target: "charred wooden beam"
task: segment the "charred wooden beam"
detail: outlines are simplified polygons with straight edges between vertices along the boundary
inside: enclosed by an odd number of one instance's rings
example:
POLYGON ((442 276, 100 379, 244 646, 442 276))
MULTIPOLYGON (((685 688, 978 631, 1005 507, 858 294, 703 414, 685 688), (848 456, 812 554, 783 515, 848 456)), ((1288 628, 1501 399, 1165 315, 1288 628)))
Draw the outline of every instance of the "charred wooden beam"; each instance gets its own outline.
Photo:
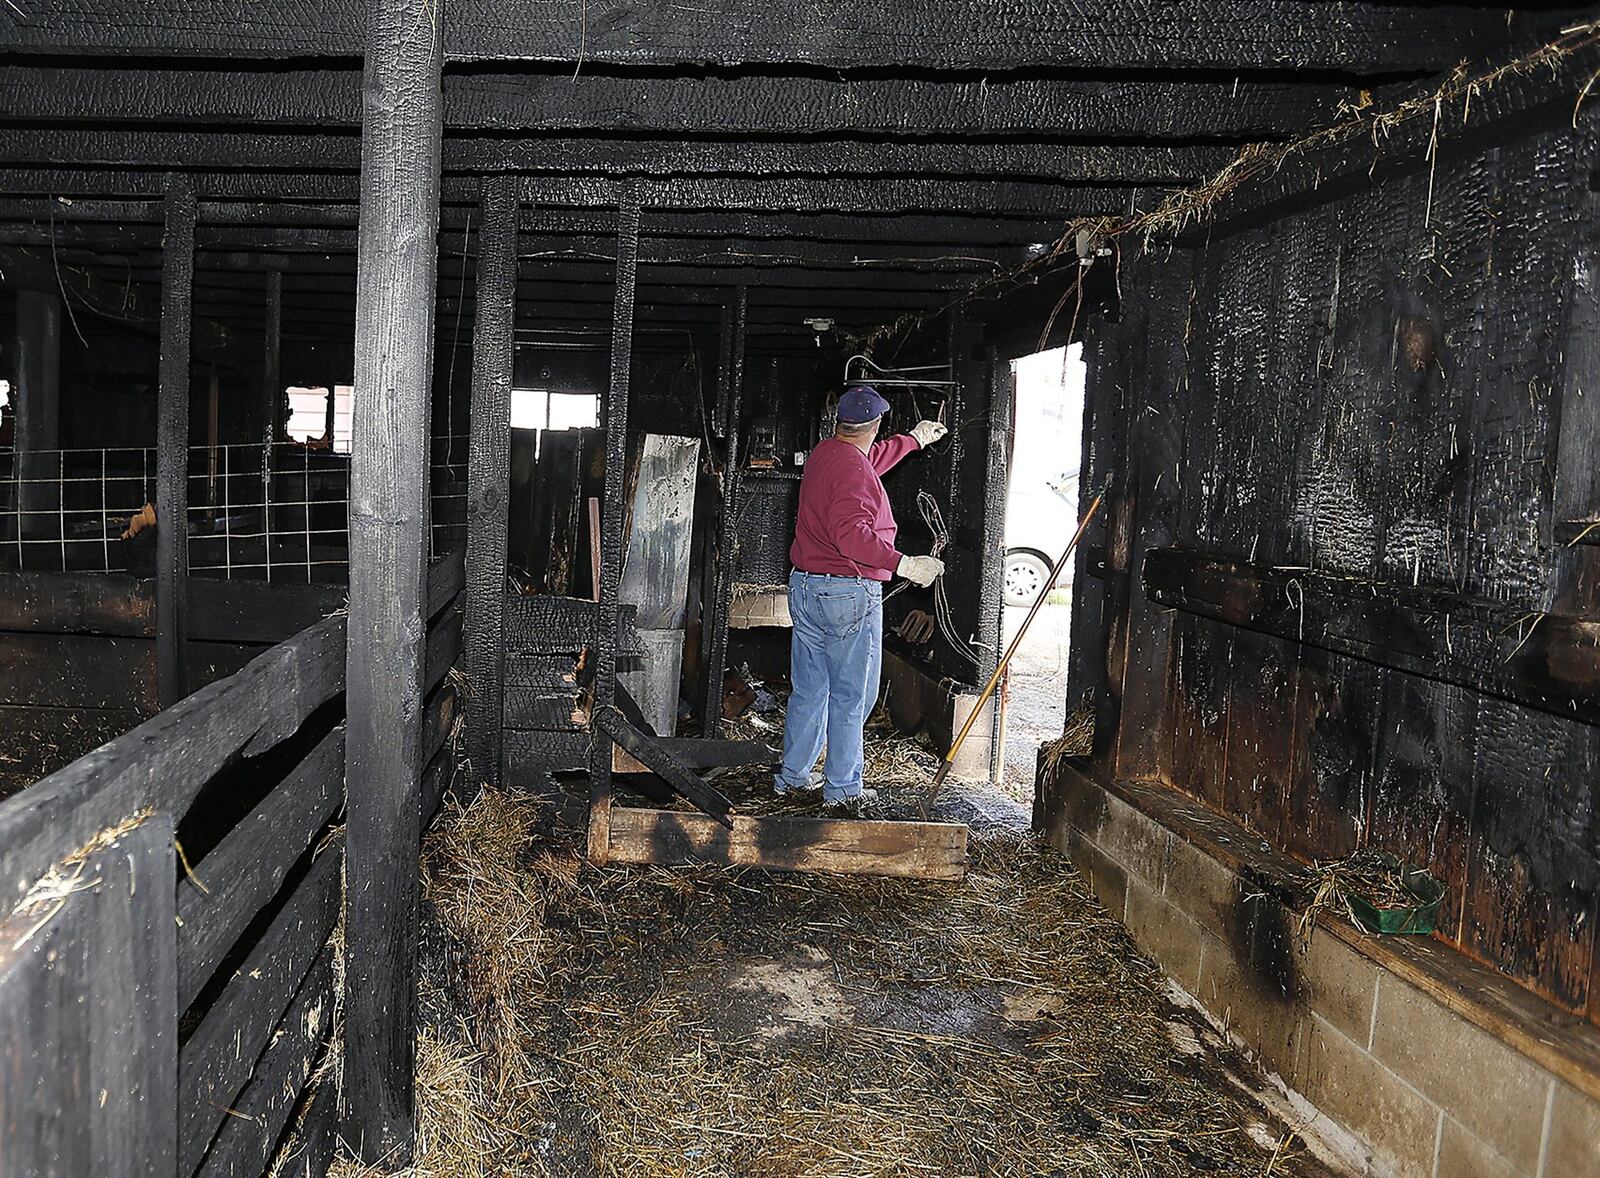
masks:
MULTIPOLYGON (((641 730, 638 724, 630 722, 616 706, 604 706, 597 709, 593 717, 594 725, 619 747, 666 782, 685 798, 721 825, 731 830, 733 826, 732 803, 727 797, 692 772, 654 737, 641 730)), ((610 823, 608 814, 607 829, 609 839, 610 823)))
MULTIPOLYGON (((1334 5, 1306 0, 1185 0, 1153 7, 1131 7, 1123 0, 1051 0, 1032 4, 923 0, 880 9, 830 1, 814 20, 798 22, 786 11, 743 1, 693 8, 648 4, 578 15, 558 0, 537 0, 509 9, 490 0, 461 0, 453 14, 446 49, 451 60, 516 60, 599 66, 799 66, 829 69, 876 68, 889 59, 908 69, 1005 70, 1033 67, 1110 68, 1325 69, 1359 72, 1449 67, 1462 57, 1505 43, 1505 17, 1495 9, 1454 5, 1421 8, 1397 3, 1334 5)), ((36 12, 25 22, 10 18, 0 35, 0 50, 14 53, 224 57, 235 60, 358 57, 365 47, 360 3, 344 0, 266 17, 244 0, 190 0, 164 8, 157 20, 140 0, 109 0, 89 8, 60 7, 36 12)))
MULTIPOLYGON (((617 694, 617 648, 621 628, 619 594, 624 541, 624 492, 640 216, 640 205, 632 199, 619 210, 616 251, 615 297, 611 350, 610 388, 604 404, 605 468, 598 586, 599 632, 595 646, 593 696, 596 713, 611 709, 617 694)), ((604 863, 611 799, 611 759, 609 747, 596 740, 590 756, 591 793, 590 798, 589 854, 592 861, 604 863)))
MULTIPOLYGON (((959 79, 583 75, 561 72, 473 72, 444 78, 445 124, 449 131, 521 131, 535 129, 552 136, 596 131, 656 134, 960 136, 1002 134, 1144 139, 1217 137, 1258 142, 1331 119, 1341 102, 1358 100, 1357 86, 1335 82, 1228 80, 1169 81, 1154 76, 1113 81, 995 76, 978 81, 959 79)), ((0 109, 18 120, 103 124, 119 122, 265 127, 359 127, 360 74, 358 69, 89 68, 17 64, 0 71, 0 109)))
MULTIPOLYGON (((614 175, 879 176, 958 175, 987 181, 996 177, 1028 177, 1064 183, 1183 184, 1214 173, 1235 156, 1228 147, 1049 143, 1007 140, 886 142, 822 140, 783 141, 700 139, 665 143, 646 139, 463 137, 444 144, 443 165, 447 172, 519 172, 563 176, 614 175)), ((360 162, 360 139, 356 132, 191 131, 51 127, 8 127, 0 138, 0 165, 28 165, 71 159, 75 165, 188 168, 242 167, 355 172, 360 162)))
POLYGON ((429 509, 427 453, 439 212, 442 42, 441 7, 426 0, 376 0, 367 6, 360 260, 355 333, 355 397, 349 521, 350 569, 346 767, 348 810, 343 1136, 365 1162, 402 1165, 409 1161, 415 1134, 415 1048, 417 884, 424 765, 421 746, 429 509))
POLYGON ((156 598, 157 680, 161 707, 169 707, 188 693, 188 474, 191 342, 196 204, 194 193, 183 179, 175 180, 166 200, 161 298, 159 387, 157 412, 156 499, 157 535, 156 598))
MULTIPOLYGON (((1112 185, 1076 185, 1001 178, 978 184, 969 179, 882 178, 871 184, 834 177, 667 177, 638 180, 595 176, 524 176, 519 179, 521 200, 529 204, 578 207, 618 205, 623 188, 632 183, 641 204, 650 208, 891 214, 896 212, 1058 217, 1119 214, 1138 204, 1153 206, 1162 194, 1157 189, 1112 185)), ((166 171, 124 167, 12 166, 0 166, 0 190, 17 195, 130 198, 160 194, 166 171)), ((352 203, 358 195, 355 176, 339 172, 206 170, 190 173, 196 192, 209 200, 272 199, 324 203, 352 203)), ((455 205, 474 200, 476 178, 459 174, 444 180, 442 197, 455 205)))
POLYGON ((17 529, 22 539, 57 534, 62 526, 55 513, 61 505, 61 457, 53 452, 60 448, 61 325, 64 307, 60 294, 52 290, 19 289, 16 298, 11 404, 16 485, 14 502, 8 505, 18 510, 17 529))
POLYGON ((1144 563, 1144 589, 1158 604, 1444 682, 1453 683, 1588 723, 1600 723, 1600 622, 1591 618, 1551 615, 1468 598, 1455 593, 1295 569, 1277 568, 1168 548, 1149 551, 1144 563))
POLYGON ((504 620, 510 468, 510 403, 513 374, 513 339, 516 308, 516 242, 517 204, 513 184, 506 176, 485 180, 477 262, 473 342, 468 505, 468 563, 472 571, 466 593, 466 674, 473 689, 468 704, 468 736, 475 782, 497 787, 500 780, 505 647, 504 620))
MULTIPOLYGON (((808 211, 670 210, 646 210, 641 219, 641 242, 656 238, 792 238, 828 245, 903 242, 925 245, 1004 246, 1052 240, 1060 222, 1040 215, 994 213, 923 215, 906 213, 846 214, 808 211)), ((266 232, 276 227, 337 229, 356 227, 356 207, 351 201, 314 203, 233 199, 200 201, 197 243, 207 245, 209 233, 219 238, 242 228, 266 232)), ((30 222, 46 230, 53 225, 160 226, 160 202, 86 197, 65 201, 39 196, 0 195, 0 221, 30 222)), ((615 214, 607 210, 542 208, 523 212, 518 230, 531 238, 605 234, 615 231, 615 214)), ((448 205, 441 212, 441 224, 453 230, 464 229, 476 210, 470 205, 448 205)))
POLYGON ((877 875, 939 880, 960 880, 965 872, 968 830, 965 825, 944 823, 735 816, 730 829, 701 814, 621 806, 615 810, 608 856, 613 862, 667 865, 702 864, 760 868, 765 870, 877 875))
POLYGON ((178 1071, 178 1133, 179 1173, 193 1174, 225 1120, 236 1096, 248 1081, 254 1064, 332 934, 340 904, 340 846, 334 839, 295 887, 287 903, 280 909, 180 1051, 178 1071))

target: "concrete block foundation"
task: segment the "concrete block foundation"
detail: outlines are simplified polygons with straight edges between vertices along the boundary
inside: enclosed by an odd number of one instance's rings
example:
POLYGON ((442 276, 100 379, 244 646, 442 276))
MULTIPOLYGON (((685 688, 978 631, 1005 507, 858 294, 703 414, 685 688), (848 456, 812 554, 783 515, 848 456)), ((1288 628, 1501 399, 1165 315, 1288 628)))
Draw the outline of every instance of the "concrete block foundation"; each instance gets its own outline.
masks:
POLYGON ((1110 781, 1082 762, 1065 761, 1047 778, 1042 772, 1035 822, 1049 842, 1071 858, 1105 905, 1127 925, 1135 940, 1210 1017, 1284 1085, 1338 1126, 1332 1135, 1357 1173, 1400 1178, 1557 1178, 1600 1174, 1600 1034, 1492 970, 1429 938, 1373 938, 1338 920, 1319 920, 1308 942, 1297 935, 1298 914, 1285 900, 1295 863, 1241 827, 1160 784, 1110 781))

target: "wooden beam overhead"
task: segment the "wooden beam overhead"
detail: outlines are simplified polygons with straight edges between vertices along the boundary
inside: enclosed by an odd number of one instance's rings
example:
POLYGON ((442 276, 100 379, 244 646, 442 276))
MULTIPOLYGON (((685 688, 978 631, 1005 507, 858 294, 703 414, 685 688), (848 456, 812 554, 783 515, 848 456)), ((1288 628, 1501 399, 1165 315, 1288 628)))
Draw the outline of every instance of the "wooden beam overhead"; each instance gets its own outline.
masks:
MULTIPOLYGON (((1039 215, 951 211, 940 215, 656 209, 643 213, 640 241, 656 238, 790 238, 842 246, 902 241, 932 246, 940 243, 970 246, 1026 244, 1050 239, 1060 223, 1039 215)), ((203 200, 199 206, 199 239, 203 249, 210 233, 220 238, 230 229, 249 229, 266 234, 277 228, 355 228, 355 204, 247 200, 203 200)), ((60 199, 43 196, 0 196, 0 222, 29 222, 46 228, 65 225, 160 226, 160 201, 95 197, 60 199)), ((530 238, 567 235, 605 235, 615 230, 615 213, 607 209, 566 209, 543 207, 522 212, 519 231, 530 238)), ((453 205, 442 210, 441 224, 454 231, 464 228, 475 211, 471 205, 453 205)))
MULTIPOLYGON (((444 142, 444 170, 451 173, 517 172, 559 177, 622 175, 670 177, 719 176, 859 176, 863 177, 960 176, 982 179, 1020 178, 1061 183, 1177 184, 1204 178, 1227 164, 1236 152, 1221 146, 1070 144, 1023 141, 890 142, 814 140, 786 141, 703 139, 667 142, 645 139, 462 136, 444 142)), ((360 136, 354 129, 334 132, 187 131, 133 129, 8 127, 0 137, 0 165, 43 165, 70 159, 78 166, 149 167, 192 169, 240 168, 355 173, 360 163, 360 136)))
MULTIPOLYGON (((1496 9, 1463 5, 1417 6, 1394 3, 1333 4, 1307 0, 1179 0, 1157 5, 1131 0, 915 0, 885 6, 823 0, 799 19, 785 7, 735 0, 690 7, 647 0, 588 9, 559 0, 457 0, 447 35, 446 56, 456 61, 513 60, 596 67, 761 66, 876 69, 888 62, 918 70, 1002 70, 1035 67, 1104 68, 1323 69, 1360 72, 1447 68, 1463 57, 1505 44, 1505 16, 1496 9)), ((279 60, 360 56, 364 50, 362 4, 349 0, 287 8, 240 0, 171 0, 157 11, 145 0, 107 0, 91 5, 57 5, 28 0, 0 10, 0 52, 279 60)))
MULTIPOLYGON (((1358 101, 1360 86, 1336 81, 1172 80, 1156 75, 1118 80, 992 76, 981 80, 803 76, 767 77, 583 75, 566 68, 555 72, 462 73, 445 77, 446 131, 538 131, 555 136, 600 131, 634 134, 931 136, 996 135, 1154 139, 1207 137, 1255 141, 1303 129, 1333 118, 1341 101, 1358 101)), ((123 66, 105 68, 17 65, 0 69, 0 108, 9 118, 59 124, 154 123, 262 127, 360 127, 359 69, 260 69, 123 66)))
MULTIPOLYGON (((1163 188, 1116 185, 1081 185, 1006 179, 880 177, 866 184, 860 178, 705 176, 635 179, 594 176, 521 176, 518 191, 524 203, 572 208, 617 207, 623 186, 634 184, 643 208, 665 209, 877 214, 916 213, 958 214, 975 217, 1112 215, 1155 205, 1164 194, 1163 188)), ((356 176, 340 172, 207 170, 190 173, 196 193, 207 200, 254 199, 349 204, 357 197, 356 176)), ((58 197, 157 197, 162 192, 167 170, 118 167, 79 168, 45 165, 37 167, 0 166, 0 190, 10 194, 58 197)), ((476 176, 446 177, 441 190, 446 203, 468 204, 475 200, 476 176)))

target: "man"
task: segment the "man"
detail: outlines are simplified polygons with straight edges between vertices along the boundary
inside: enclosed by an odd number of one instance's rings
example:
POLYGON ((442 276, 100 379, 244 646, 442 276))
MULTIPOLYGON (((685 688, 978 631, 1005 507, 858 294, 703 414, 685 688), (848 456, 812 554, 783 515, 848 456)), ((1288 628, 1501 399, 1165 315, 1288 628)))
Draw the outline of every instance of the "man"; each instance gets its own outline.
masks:
POLYGON ((895 548, 897 530, 880 477, 911 453, 944 436, 947 428, 938 422, 922 421, 910 434, 875 440, 888 404, 872 387, 854 386, 840 397, 836 435, 820 443, 806 462, 801 484, 788 597, 792 621, 791 664, 792 691, 786 717, 783 761, 774 783, 778 794, 814 788, 819 783, 813 771, 826 740, 825 804, 829 810, 854 813, 875 795, 863 789, 863 729, 878 693, 882 650, 882 585, 897 574, 924 588, 944 572, 944 563, 931 556, 905 556, 895 548))

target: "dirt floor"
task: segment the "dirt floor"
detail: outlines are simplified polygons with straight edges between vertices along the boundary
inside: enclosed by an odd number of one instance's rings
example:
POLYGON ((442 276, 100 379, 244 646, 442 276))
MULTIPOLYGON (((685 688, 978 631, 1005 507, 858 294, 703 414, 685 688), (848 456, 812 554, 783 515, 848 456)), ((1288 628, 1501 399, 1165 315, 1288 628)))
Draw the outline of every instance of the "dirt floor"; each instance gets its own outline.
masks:
MULTIPOLYGON (((1002 786, 1007 794, 1021 802, 1031 803, 1038 747, 1061 736, 1066 718, 1066 675, 1069 647, 1070 605, 1066 600, 1046 603, 1040 610, 1012 662, 1008 677, 1005 764, 1002 786)), ((1004 640, 1009 644, 1027 613, 1026 607, 1006 607, 1004 622, 1004 640)))
MULTIPOLYGON (((553 828, 551 802, 531 795, 491 792, 464 809, 451 803, 426 843, 422 1029, 419 1041, 419 1176, 556 1175, 1322 1175, 1288 1127, 1264 1112, 1234 1079, 1249 1069, 1196 1015, 1171 1003, 1161 975, 1094 899, 1068 862, 1011 824, 1022 808, 986 821, 966 798, 946 799, 945 813, 964 808, 975 820, 966 880, 947 884, 688 868, 589 868, 571 837, 553 828)), ((933 761, 911 749, 877 752, 878 764, 910 781, 933 761)))

